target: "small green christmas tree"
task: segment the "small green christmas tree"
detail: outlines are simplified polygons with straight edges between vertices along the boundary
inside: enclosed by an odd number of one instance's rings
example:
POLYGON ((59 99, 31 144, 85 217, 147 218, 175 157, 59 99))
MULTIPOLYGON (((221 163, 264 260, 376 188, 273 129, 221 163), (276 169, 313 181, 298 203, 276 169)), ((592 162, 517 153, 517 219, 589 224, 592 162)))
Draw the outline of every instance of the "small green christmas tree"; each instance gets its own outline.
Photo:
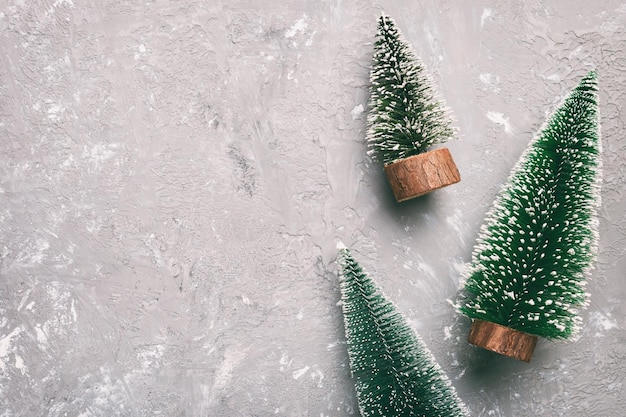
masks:
POLYGON ((461 312, 473 319, 494 323, 529 334, 550 339, 569 339, 580 326, 579 309, 586 304, 588 295, 583 287, 597 251, 597 207, 600 201, 601 153, 596 73, 592 71, 587 74, 548 120, 516 164, 506 185, 496 199, 479 236, 465 282, 466 295, 459 306, 461 312))
POLYGON ((349 357, 352 374, 354 378, 360 411, 363 417, 456 416, 467 416, 467 411, 432 355, 411 329, 394 305, 388 301, 377 286, 365 273, 346 248, 340 245, 339 261, 341 268, 341 286, 342 304, 349 357))
POLYGON ((378 21, 371 72, 371 80, 367 137, 369 152, 375 159, 382 161, 386 165, 407 157, 425 152, 433 144, 445 142, 454 135, 450 117, 442 102, 436 99, 431 80, 427 75, 424 66, 411 47, 398 30, 393 20, 382 14, 378 21))
POLYGON ((448 113, 442 102, 436 99, 432 84, 421 62, 388 16, 381 15, 378 22, 371 72, 371 81, 367 132, 368 152, 373 158, 383 162, 386 175, 393 192, 398 202, 415 198, 437 189, 460 181, 460 175, 449 151, 445 148, 427 151, 432 145, 447 141, 454 133, 448 113))

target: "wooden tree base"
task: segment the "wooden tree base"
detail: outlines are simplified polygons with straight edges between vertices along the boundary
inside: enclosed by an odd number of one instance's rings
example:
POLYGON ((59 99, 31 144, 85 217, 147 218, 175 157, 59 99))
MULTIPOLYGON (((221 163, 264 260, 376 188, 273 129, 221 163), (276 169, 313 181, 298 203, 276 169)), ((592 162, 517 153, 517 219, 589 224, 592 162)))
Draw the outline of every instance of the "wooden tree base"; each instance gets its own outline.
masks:
POLYGON ((477 319, 474 319, 470 331, 468 338, 469 343, 494 352, 526 362, 530 362, 537 340, 537 336, 529 334, 490 322, 477 319))
POLYGON ((460 181, 460 175, 449 151, 446 147, 406 158, 385 166, 384 169, 389 183, 397 201, 400 202, 421 196, 442 187, 456 183, 460 181))

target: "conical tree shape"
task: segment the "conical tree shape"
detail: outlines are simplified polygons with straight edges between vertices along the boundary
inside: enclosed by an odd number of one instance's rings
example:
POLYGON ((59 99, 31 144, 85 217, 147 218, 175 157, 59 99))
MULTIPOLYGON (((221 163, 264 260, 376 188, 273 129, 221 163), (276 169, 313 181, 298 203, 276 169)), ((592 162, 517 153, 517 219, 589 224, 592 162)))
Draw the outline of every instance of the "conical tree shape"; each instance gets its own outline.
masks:
POLYGON ((367 137, 369 152, 376 159, 381 161, 386 165, 398 160, 425 152, 432 144, 444 142, 455 134, 451 126, 451 120, 442 101, 436 100, 431 80, 427 75, 421 61, 398 30, 393 20, 382 14, 378 21, 371 72, 371 79, 367 137))
POLYGON ((586 304, 588 296, 584 289, 585 281, 597 253, 597 207, 600 201, 601 151, 596 72, 588 73, 558 108, 531 142, 513 170, 506 185, 498 195, 479 235, 465 283, 466 296, 459 305, 460 311, 472 318, 499 324, 529 334, 551 339, 569 339, 580 326, 579 309, 586 304))
POLYGON ((368 277, 345 247, 340 249, 339 258, 341 269, 341 292, 348 351, 352 373, 355 383, 360 411, 363 417, 456 416, 467 416, 466 409, 457 396, 449 381, 435 361, 433 356, 415 334, 393 304, 387 300, 375 283, 368 277))

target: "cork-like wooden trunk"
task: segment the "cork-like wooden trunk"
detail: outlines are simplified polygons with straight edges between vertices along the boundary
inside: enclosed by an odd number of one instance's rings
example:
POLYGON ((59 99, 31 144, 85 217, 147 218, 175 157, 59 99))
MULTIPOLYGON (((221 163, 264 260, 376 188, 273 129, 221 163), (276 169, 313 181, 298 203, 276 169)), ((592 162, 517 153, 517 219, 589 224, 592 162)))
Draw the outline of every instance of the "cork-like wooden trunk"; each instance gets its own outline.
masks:
POLYGON ((446 147, 421 154, 409 157, 387 165, 384 168, 387 178, 395 197, 398 202, 404 201, 421 196, 437 189, 456 183, 460 181, 460 175, 449 151, 446 147))
POLYGON ((494 352, 526 362, 530 362, 537 340, 537 336, 529 334, 516 330, 494 323, 474 318, 468 338, 469 343, 494 352))

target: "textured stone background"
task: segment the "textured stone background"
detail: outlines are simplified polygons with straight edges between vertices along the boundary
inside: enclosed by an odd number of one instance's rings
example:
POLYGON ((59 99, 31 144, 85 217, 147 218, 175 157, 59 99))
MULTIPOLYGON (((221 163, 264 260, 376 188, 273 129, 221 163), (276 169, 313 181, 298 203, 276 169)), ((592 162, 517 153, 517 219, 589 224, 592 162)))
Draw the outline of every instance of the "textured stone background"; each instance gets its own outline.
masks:
POLYGON ((626 280, 626 140, 624 136, 626 101, 626 4, 621 0, 412 1, 316 0, 284 1, 156 0, 0 0, 0 416, 352 416, 358 414, 347 363, 336 273, 336 241, 342 240, 402 310, 436 357, 475 416, 621 416, 626 408, 626 280), (590 68, 598 68, 601 86, 604 176, 599 259, 588 288, 592 298, 579 339, 570 343, 540 342, 530 365, 514 361, 466 345, 469 321, 455 313, 448 300, 456 299, 462 267, 469 259, 479 227, 492 200, 527 143, 559 101, 590 68), (462 182, 415 201, 396 205, 380 167, 365 156, 364 133, 369 69, 376 19, 382 10, 392 17, 426 63, 457 120, 461 140, 447 143, 462 173, 462 182))

